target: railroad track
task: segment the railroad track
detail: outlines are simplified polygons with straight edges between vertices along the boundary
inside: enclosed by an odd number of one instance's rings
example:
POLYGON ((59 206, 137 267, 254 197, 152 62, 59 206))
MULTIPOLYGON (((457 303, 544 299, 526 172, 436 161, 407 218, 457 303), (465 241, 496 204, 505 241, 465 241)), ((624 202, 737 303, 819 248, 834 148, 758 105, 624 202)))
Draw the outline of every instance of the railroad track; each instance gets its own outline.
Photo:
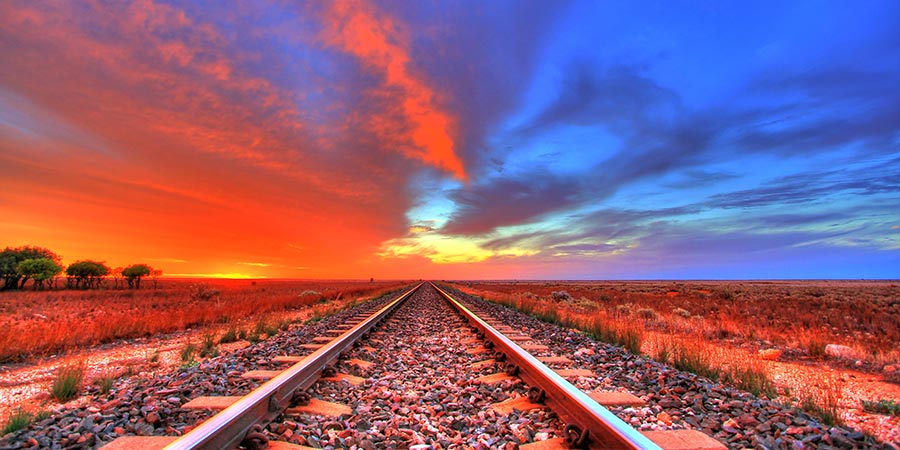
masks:
POLYGON ((719 442, 697 431, 685 430, 642 433, 629 426, 600 404, 606 402, 618 405, 641 401, 621 393, 583 392, 566 380, 566 376, 590 376, 576 369, 552 369, 547 366, 567 361, 565 355, 548 355, 546 346, 531 342, 530 337, 509 328, 472 304, 465 304, 431 283, 418 285, 387 303, 371 306, 303 347, 313 352, 305 356, 284 355, 271 359, 271 369, 246 372, 244 378, 266 381, 243 397, 198 397, 181 408, 219 411, 179 437, 149 436, 126 436, 109 443, 104 449, 143 449, 308 448, 315 446, 374 448, 512 448, 535 449, 558 448, 701 449, 725 448, 719 442), (462 430, 475 431, 476 438, 462 436, 462 430), (369 434, 379 434, 379 442, 368 439, 369 434))

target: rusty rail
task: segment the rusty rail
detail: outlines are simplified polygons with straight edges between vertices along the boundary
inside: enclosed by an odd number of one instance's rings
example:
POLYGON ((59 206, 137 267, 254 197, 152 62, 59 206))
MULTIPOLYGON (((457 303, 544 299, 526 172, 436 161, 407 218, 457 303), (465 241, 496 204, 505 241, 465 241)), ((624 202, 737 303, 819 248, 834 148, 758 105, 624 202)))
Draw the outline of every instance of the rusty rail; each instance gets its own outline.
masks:
POLYGON ((543 400, 562 418, 568 422, 566 429, 566 438, 570 445, 595 449, 648 449, 660 450, 659 446, 617 417, 598 403, 483 320, 461 303, 440 288, 432 284, 432 286, 493 344, 495 349, 505 355, 508 362, 518 367, 518 376, 531 386, 543 391, 543 400))
POLYGON ((255 425, 271 421, 286 408, 295 392, 306 389, 313 385, 327 365, 339 357, 339 355, 394 310, 424 284, 420 283, 383 307, 367 319, 358 324, 248 394, 233 404, 202 423, 164 448, 169 450, 182 449, 216 449, 237 448, 246 437, 254 432, 255 425))

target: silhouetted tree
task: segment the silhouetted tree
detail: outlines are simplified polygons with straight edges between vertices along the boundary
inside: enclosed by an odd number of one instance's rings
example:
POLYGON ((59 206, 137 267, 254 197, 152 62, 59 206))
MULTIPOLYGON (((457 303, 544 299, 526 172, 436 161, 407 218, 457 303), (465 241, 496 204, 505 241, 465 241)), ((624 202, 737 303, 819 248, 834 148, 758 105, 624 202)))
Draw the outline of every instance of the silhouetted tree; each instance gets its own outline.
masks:
POLYGON ((34 246, 23 246, 14 248, 10 247, 6 247, 0 254, 0 276, 3 280, 3 285, 0 290, 17 289, 23 288, 29 278, 19 273, 18 268, 19 263, 29 259, 39 259, 44 258, 50 260, 58 265, 61 261, 61 257, 48 249, 34 246))
POLYGON ((110 273, 110 269, 104 263, 88 260, 84 260, 73 263, 67 267, 66 272, 68 276, 67 283, 68 287, 73 287, 73 281, 75 288, 80 288, 87 289, 99 286, 104 276, 110 273))
POLYGON ((34 281, 34 290, 43 289, 45 281, 51 281, 62 271, 62 267, 52 260, 48 258, 37 258, 35 259, 27 259, 21 262, 17 266, 17 272, 22 275, 24 286, 24 281, 31 277, 34 281))
POLYGON ((126 267, 121 273, 126 278, 129 288, 140 288, 140 282, 142 277, 150 275, 153 269, 149 265, 143 264, 136 264, 126 267))

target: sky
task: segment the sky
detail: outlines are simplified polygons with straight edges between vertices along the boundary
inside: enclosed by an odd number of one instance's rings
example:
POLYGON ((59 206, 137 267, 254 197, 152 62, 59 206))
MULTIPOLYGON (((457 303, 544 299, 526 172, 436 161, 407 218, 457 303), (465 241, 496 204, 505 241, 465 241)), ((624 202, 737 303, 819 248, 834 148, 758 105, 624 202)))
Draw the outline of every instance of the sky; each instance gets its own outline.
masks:
POLYGON ((0 246, 38 245, 58 252, 66 263, 91 258, 115 266, 146 262, 172 276, 304 278, 602 279, 900 278, 900 1, 415 1, 337 0, 333 2, 267 1, 77 1, 12 0, 0 2, 0 246))

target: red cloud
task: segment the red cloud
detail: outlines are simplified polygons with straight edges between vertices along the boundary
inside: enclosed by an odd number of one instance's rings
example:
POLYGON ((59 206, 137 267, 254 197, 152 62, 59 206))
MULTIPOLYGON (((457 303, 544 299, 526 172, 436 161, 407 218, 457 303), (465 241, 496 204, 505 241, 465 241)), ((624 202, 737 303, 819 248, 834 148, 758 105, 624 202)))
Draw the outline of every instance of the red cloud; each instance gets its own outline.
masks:
POLYGON ((325 25, 324 38, 327 44, 341 49, 358 57, 366 67, 384 73, 384 91, 377 94, 389 96, 396 106, 400 107, 404 121, 400 126, 384 123, 384 116, 369 117, 369 125, 381 139, 398 142, 400 148, 406 155, 451 172, 459 179, 466 180, 466 174, 462 163, 455 151, 451 132, 454 123, 453 118, 438 107, 439 95, 430 87, 412 73, 408 39, 400 26, 390 18, 378 14, 374 7, 361 0, 341 0, 330 3, 330 7, 325 13, 325 25), (395 92, 399 98, 393 99, 395 92))

